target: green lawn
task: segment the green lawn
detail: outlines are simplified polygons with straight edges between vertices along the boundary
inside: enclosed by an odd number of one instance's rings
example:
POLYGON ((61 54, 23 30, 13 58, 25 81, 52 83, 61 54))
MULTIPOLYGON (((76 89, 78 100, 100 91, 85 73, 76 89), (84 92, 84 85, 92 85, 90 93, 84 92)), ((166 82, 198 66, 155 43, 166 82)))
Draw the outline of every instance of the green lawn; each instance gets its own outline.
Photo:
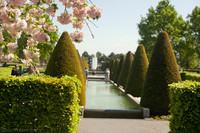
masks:
POLYGON ((7 76, 11 75, 12 67, 0 67, 0 76, 7 76))

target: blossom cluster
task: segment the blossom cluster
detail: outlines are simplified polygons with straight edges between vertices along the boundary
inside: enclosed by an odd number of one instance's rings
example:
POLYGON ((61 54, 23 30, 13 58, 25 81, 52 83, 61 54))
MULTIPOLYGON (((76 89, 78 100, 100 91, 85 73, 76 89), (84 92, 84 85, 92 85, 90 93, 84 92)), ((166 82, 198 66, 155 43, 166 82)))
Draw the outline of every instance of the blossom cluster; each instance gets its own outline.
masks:
MULTIPOLYGON (((47 21, 44 16, 45 14, 49 14, 49 16, 54 17, 56 16, 56 10, 58 9, 57 4, 54 0, 0 0, 0 42, 5 41, 3 31, 6 30, 12 37, 16 39, 20 38, 23 32, 28 35, 27 46, 23 51, 26 59, 21 61, 26 64, 31 64, 33 58, 39 58, 39 52, 36 48, 38 43, 47 43, 51 40, 47 32, 55 32, 57 29, 55 25, 51 22, 47 21)), ((100 18, 102 13, 102 9, 96 7, 96 5, 92 4, 92 6, 89 5, 90 2, 86 0, 59 0, 65 8, 64 12, 57 16, 57 20, 62 24, 66 25, 71 23, 76 30, 72 33, 70 33, 71 40, 78 43, 82 42, 84 38, 84 33, 79 31, 85 26, 85 22, 90 18, 94 20, 100 18), (69 13, 68 9, 72 11, 72 13, 69 13)), ((6 44, 2 43, 3 44, 0 49, 0 61, 5 62, 12 61, 14 58, 14 52, 17 47, 17 43, 13 42, 6 42, 6 44), (6 53, 3 52, 7 49, 6 53)))

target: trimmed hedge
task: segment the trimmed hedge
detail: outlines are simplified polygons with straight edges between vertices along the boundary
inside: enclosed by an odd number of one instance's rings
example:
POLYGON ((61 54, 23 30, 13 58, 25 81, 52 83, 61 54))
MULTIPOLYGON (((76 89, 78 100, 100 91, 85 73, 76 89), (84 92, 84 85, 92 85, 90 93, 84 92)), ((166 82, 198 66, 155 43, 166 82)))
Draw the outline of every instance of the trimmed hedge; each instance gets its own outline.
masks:
POLYGON ((143 89, 145 80, 148 67, 149 63, 147 57, 144 46, 141 44, 140 44, 137 49, 135 55, 132 65, 132 67, 129 73, 129 74, 125 89, 126 91, 126 93, 130 93, 132 95, 136 97, 141 97, 142 89, 143 89))
POLYGON ((163 31, 159 33, 156 44, 153 51, 149 65, 143 90, 142 92, 140 104, 144 107, 146 107, 150 109, 151 115, 166 115, 168 114, 170 101, 169 88, 168 84, 175 82, 181 81, 180 73, 179 72, 177 62, 168 36, 167 32, 163 31))
POLYGON ((170 125, 171 132, 176 133, 199 133, 200 131, 200 82, 197 82, 185 81, 181 83, 174 83, 170 85, 171 102, 170 107, 171 107, 170 111, 172 118, 171 116, 170 123, 169 127, 170 125))
POLYGON ((181 74, 181 77, 183 81, 186 80, 199 81, 200 83, 200 74, 194 73, 184 72, 179 73, 181 74))
POLYGON ((125 90, 125 86, 128 78, 128 75, 130 71, 132 64, 133 59, 133 55, 130 50, 126 55, 126 59, 123 66, 119 76, 118 83, 118 84, 123 86, 125 90))
POLYGON ((67 32, 63 32, 63 33, 60 38, 51 56, 47 66, 46 69, 45 74, 48 75, 55 77, 61 77, 65 75, 72 76, 77 75, 77 77, 81 82, 82 86, 81 88, 81 92, 79 96, 80 100, 80 105, 84 106, 86 105, 85 88, 85 81, 84 79, 81 65, 80 60, 75 47, 71 40, 69 35, 67 32))
POLYGON ((74 77, 70 77, 66 76, 59 79, 50 77, 39 77, 35 76, 23 77, 8 76, 10 77, 0 77, 0 131, 6 131, 19 132, 23 131, 30 132, 40 132, 45 133, 54 132, 59 133, 63 132, 72 133, 78 131, 77 124, 79 123, 80 117, 79 118, 80 109, 78 96, 78 92, 80 92, 80 81, 74 77))

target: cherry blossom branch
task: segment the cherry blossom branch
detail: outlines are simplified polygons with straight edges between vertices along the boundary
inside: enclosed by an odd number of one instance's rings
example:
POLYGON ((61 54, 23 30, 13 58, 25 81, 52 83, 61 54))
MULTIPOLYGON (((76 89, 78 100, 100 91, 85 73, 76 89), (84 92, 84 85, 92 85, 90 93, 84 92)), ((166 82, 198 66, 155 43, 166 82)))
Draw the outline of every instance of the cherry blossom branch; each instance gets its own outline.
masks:
POLYGON ((91 29, 87 22, 85 21, 86 24, 90 32, 93 39, 94 39, 94 34, 93 34, 91 29))

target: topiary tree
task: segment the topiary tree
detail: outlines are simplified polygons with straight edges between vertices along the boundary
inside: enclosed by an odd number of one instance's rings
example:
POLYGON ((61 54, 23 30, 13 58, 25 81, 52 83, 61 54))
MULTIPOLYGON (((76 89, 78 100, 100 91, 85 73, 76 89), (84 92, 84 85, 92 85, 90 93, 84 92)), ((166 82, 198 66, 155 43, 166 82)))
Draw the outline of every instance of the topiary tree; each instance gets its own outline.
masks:
POLYGON ((108 64, 108 67, 110 70, 111 71, 114 64, 114 59, 111 59, 108 64))
MULTIPOLYGON (((85 66, 82 59, 81 58, 81 57, 78 50, 77 51, 77 52, 80 62, 82 70, 82 72, 84 80, 85 81, 86 81, 85 67, 85 66)), ((84 83, 85 86, 85 82, 84 81, 84 83)))
POLYGON ((102 62, 102 64, 101 69, 104 70, 108 67, 108 61, 104 61, 106 62, 102 62))
POLYGON ((133 59, 133 55, 130 50, 126 55, 126 59, 122 68, 122 71, 120 72, 119 81, 118 79, 118 84, 123 86, 125 88, 126 83, 127 81, 128 75, 130 71, 133 59))
POLYGON ((115 61, 117 60, 113 59, 111 61, 111 65, 112 67, 110 69, 110 78, 112 81, 114 73, 115 69, 115 61))
POLYGON ((151 115, 164 115, 168 114, 170 101, 169 87, 168 85, 174 82, 182 81, 181 80, 181 79, 176 60, 172 47, 170 43, 169 38, 167 32, 163 31, 159 33, 156 44, 153 51, 148 70, 146 78, 144 87, 142 93, 141 99, 141 103, 140 103, 142 106, 150 108, 151 115))
POLYGON ((120 60, 118 59, 116 59, 115 62, 114 67, 115 65, 114 73, 112 78, 113 82, 116 76, 117 70, 117 69, 119 65, 120 60))
POLYGON ((126 58, 125 55, 122 55, 120 59, 120 61, 116 71, 116 74, 114 78, 114 83, 115 81, 118 85, 119 74, 120 75, 122 68, 124 64, 126 58))
POLYGON ((87 68, 88 72, 89 70, 89 66, 87 61, 82 57, 81 58, 84 64, 84 67, 87 68))
POLYGON ((147 57, 144 46, 140 44, 137 49, 136 51, 132 65, 132 67, 128 77, 127 83, 125 88, 126 92, 131 94, 136 97, 141 97, 141 93, 144 86, 144 82, 146 77, 146 73, 148 68, 149 63, 147 57))
POLYGON ((77 77, 81 82, 82 83, 81 92, 79 96, 80 100, 80 105, 81 105, 85 106, 86 102, 85 95, 85 91, 84 80, 81 65, 80 60, 75 47, 70 38, 68 33, 67 32, 63 32, 51 56, 46 69, 45 72, 46 75, 49 75, 55 77, 61 77, 65 75, 72 76, 77 75, 77 77))
POLYGON ((115 59, 114 62, 111 72, 111 76, 110 79, 113 80, 114 78, 115 72, 117 65, 118 62, 119 64, 119 59, 115 59))

